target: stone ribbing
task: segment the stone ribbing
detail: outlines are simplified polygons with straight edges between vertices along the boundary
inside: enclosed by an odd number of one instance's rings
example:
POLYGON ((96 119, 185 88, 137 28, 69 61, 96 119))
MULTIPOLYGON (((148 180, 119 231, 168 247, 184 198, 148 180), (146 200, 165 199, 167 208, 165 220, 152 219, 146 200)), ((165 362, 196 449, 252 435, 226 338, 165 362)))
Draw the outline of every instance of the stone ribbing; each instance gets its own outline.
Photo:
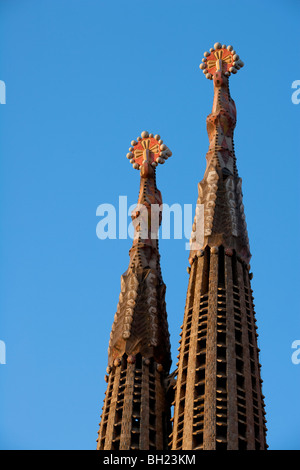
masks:
POLYGON ((215 448, 216 436, 216 376, 217 354, 217 344, 216 340, 217 334, 217 305, 218 271, 218 253, 212 253, 210 259, 209 285, 208 302, 207 336, 206 349, 205 389, 204 414, 204 431, 203 435, 204 445, 204 450, 212 450, 215 448))
MULTIPOLYGON (((197 354, 198 321, 200 303, 200 292, 195 292, 191 306, 192 312, 190 327, 186 333, 185 340, 185 348, 188 348, 189 352, 187 367, 186 382, 184 389, 185 389, 185 406, 184 415, 185 425, 183 429, 183 449, 189 450, 192 449, 192 442, 196 424, 194 421, 194 399, 197 394, 197 386, 195 366, 196 362, 197 354)), ((195 282, 199 282, 199 275, 201 276, 202 259, 200 258, 195 260, 194 267, 196 279, 195 282)))
POLYGON ((175 388, 173 427, 169 447, 174 450, 241 450, 266 449, 265 424, 256 338, 255 320, 250 295, 249 269, 245 262, 239 258, 233 250, 215 247, 208 247, 194 261, 191 268, 184 320, 179 349, 177 377, 175 388))
POLYGON ((97 444, 97 450, 163 450, 167 448, 167 442, 170 426, 170 405, 166 397, 164 382, 167 378, 161 369, 160 364, 138 357, 136 363, 127 363, 127 357, 122 357, 122 363, 113 370, 110 375, 105 399, 97 444))
POLYGON ((262 392, 262 382, 260 370, 261 366, 259 359, 259 349, 257 343, 257 338, 258 338, 254 306, 249 271, 244 269, 244 278, 245 300, 247 314, 247 318, 249 330, 249 335, 251 347, 253 347, 253 351, 250 364, 251 368, 251 375, 253 399, 254 428, 255 442, 255 450, 263 450, 267 448, 266 435, 267 429, 266 425, 264 396, 262 392))
POLYGON ((116 409, 118 401, 118 397, 120 382, 120 369, 117 369, 111 374, 108 380, 108 385, 106 393, 106 398, 104 402, 103 411, 101 418, 100 426, 99 435, 97 442, 97 448, 101 447, 106 450, 112 448, 113 444, 115 419, 116 409), (102 435, 102 441, 100 438, 102 435))
POLYGON ((245 438, 247 450, 255 450, 254 435, 254 425, 253 406, 252 385, 251 376, 250 355, 248 326, 245 301, 243 266, 239 260, 237 263, 237 271, 239 291, 239 298, 241 314, 242 336, 241 344, 243 349, 242 353, 243 369, 240 374, 244 381, 244 385, 246 405, 242 412, 238 412, 238 417, 239 425, 246 426, 245 438))
POLYGON ((173 423, 173 430, 170 439, 170 447, 176 450, 183 449, 183 432, 185 420, 185 410, 186 392, 189 356, 189 343, 192 324, 194 298, 197 273, 197 262, 195 262, 191 268, 185 308, 185 312, 181 335, 178 358, 178 363, 177 378, 175 388, 174 411, 174 415, 172 419, 173 423))
MULTIPOLYGON (((149 397, 150 399, 149 392, 149 368, 143 361, 142 370, 142 379, 141 402, 141 429, 149 429, 150 425, 150 406, 149 397)), ((140 438, 140 449, 149 449, 150 444, 149 433, 146 432, 142 432, 140 438)))
POLYGON ((135 437, 130 434, 136 434, 134 429, 133 422, 132 422, 134 418, 132 417, 133 411, 134 388, 135 382, 135 364, 128 364, 127 368, 126 381, 124 392, 124 396, 122 416, 122 421, 120 439, 120 450, 128 450, 133 447, 136 447, 136 441, 135 437))
POLYGON ((226 294, 227 316, 226 332, 227 338, 227 368, 225 372, 227 377, 228 401, 228 450, 233 450, 238 448, 238 430, 237 407, 237 395, 236 372, 236 359, 235 336, 235 330, 233 310, 233 291, 232 268, 232 256, 225 256, 225 282, 226 294))

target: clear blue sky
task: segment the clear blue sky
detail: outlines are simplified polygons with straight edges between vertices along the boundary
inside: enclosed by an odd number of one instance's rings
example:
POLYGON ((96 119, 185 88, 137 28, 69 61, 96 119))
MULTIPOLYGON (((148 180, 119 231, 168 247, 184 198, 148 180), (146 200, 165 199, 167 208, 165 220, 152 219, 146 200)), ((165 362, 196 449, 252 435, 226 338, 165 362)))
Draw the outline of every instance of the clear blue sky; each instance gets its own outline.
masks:
MULTIPOLYGON (((268 425, 268 442, 271 449, 300 449, 299 414, 300 365, 291 363, 292 341, 300 339, 299 316, 299 121, 300 105, 291 103, 292 82, 300 78, 299 53, 300 3, 295 0, 235 1, 165 0, 161 1, 43 0, 0 0, 1 80, 5 81, 7 90, 6 105, 0 105, 1 203, 1 299, 0 340, 5 341, 7 350, 6 365, 0 365, 0 448, 5 449, 94 449, 106 385, 104 381, 109 335, 120 291, 120 276, 128 268, 130 240, 99 240, 96 236, 96 207, 103 203, 118 204, 119 195, 127 195, 130 205, 138 201, 139 175, 125 158, 130 142, 144 130, 160 134, 174 153, 172 159, 158 169, 158 186, 166 203, 196 203, 198 183, 203 176, 208 145, 206 118, 212 107, 213 87, 198 68, 204 53, 217 41, 233 45, 246 66, 230 79, 232 96, 236 101, 238 117, 235 142, 239 173, 243 180, 244 202, 252 255, 253 282, 268 425)), ((167 288, 167 303, 174 369, 188 283, 186 240, 162 240, 160 244, 162 272, 167 288)))

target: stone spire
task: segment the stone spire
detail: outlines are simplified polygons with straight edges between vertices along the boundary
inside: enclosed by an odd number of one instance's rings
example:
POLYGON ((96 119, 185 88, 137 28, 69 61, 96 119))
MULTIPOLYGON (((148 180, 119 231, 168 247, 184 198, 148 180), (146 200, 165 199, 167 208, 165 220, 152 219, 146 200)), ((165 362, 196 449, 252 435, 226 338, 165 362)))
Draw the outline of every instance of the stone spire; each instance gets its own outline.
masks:
POLYGON ((203 180, 198 185, 198 203, 191 239, 188 271, 190 275, 180 343, 174 406, 173 431, 170 445, 173 450, 202 449, 206 450, 223 449, 266 449, 264 405, 262 392, 253 299, 250 281, 250 251, 242 199, 241 180, 238 175, 233 140, 233 134, 236 123, 236 108, 229 91, 229 76, 235 73, 244 65, 232 47, 216 43, 210 51, 205 53, 200 67, 208 79, 213 80, 214 94, 212 113, 207 117, 207 129, 209 140, 209 149, 206 156, 207 164, 203 180), (203 236, 197 237, 200 228, 203 236))
POLYGON ((162 278, 157 234, 161 219, 161 212, 158 210, 162 203, 161 193, 156 186, 156 166, 164 163, 173 154, 159 137, 144 131, 136 141, 132 141, 127 157, 135 169, 140 170, 140 189, 137 207, 131 214, 135 231, 133 244, 130 253, 129 269, 121 276, 121 291, 109 341, 107 377, 108 386, 101 419, 97 449, 104 450, 156 449, 161 450, 166 448, 169 429, 170 412, 167 403, 167 379, 171 362, 169 337, 165 298, 166 287, 162 278))
MULTIPOLYGON (((214 48, 204 54, 204 58, 200 67, 208 79, 213 80, 214 86, 214 95, 212 111, 207 118, 207 130, 209 141, 209 149, 206 156, 207 164, 203 180, 198 184, 198 197, 197 204, 204 204, 204 237, 208 244, 213 245, 223 244, 236 250, 248 264, 251 257, 242 199, 242 180, 238 176, 234 146, 233 136, 236 123, 236 108, 234 100, 230 97, 229 84, 229 76, 236 73, 244 64, 231 46, 226 47, 217 42, 214 48)), ((190 262, 196 255, 196 250, 191 251, 190 262)), ((195 241, 194 235, 192 232, 192 241, 195 241)), ((195 249, 200 248, 195 243, 195 249)), ((203 219, 198 221, 203 224, 203 219)))

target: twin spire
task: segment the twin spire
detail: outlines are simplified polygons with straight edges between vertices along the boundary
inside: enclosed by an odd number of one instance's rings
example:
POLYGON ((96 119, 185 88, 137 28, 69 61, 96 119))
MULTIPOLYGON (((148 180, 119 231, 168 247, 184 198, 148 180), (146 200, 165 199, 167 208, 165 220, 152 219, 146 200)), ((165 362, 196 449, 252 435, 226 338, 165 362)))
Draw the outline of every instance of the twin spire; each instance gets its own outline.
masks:
POLYGON ((166 287, 162 278, 157 232, 161 223, 161 212, 158 222, 153 226, 152 209, 163 204, 161 194, 156 185, 156 167, 173 155, 160 136, 143 131, 137 139, 132 141, 127 156, 134 169, 140 170, 140 187, 137 208, 131 213, 135 232, 128 269, 121 277, 121 291, 109 341, 107 377, 108 384, 100 426, 97 448, 101 450, 125 450, 136 449, 159 450, 173 449, 216 448, 220 443, 228 448, 240 448, 249 434, 248 448, 264 446, 261 392, 258 383, 250 394, 251 370, 259 379, 258 364, 255 350, 256 344, 253 308, 250 304, 249 264, 250 252, 242 199, 241 180, 238 176, 233 138, 236 121, 236 107, 229 91, 229 77, 244 65, 233 47, 217 43, 205 54, 199 69, 214 83, 214 96, 212 112, 207 118, 209 148, 206 156, 207 164, 203 180, 198 185, 198 204, 203 206, 202 218, 195 216, 191 238, 190 265, 190 277, 181 343, 178 369, 170 376, 171 354, 165 299, 166 287), (235 369, 244 360, 247 387, 241 388, 235 369), (241 354, 239 325, 234 328, 236 321, 242 321, 242 337, 245 341, 243 358, 234 359, 234 350, 241 354), (249 416, 245 433, 242 424, 237 428, 238 413, 246 407, 249 416), (199 223, 204 233, 202 245, 197 245, 196 234, 199 223), (227 381, 231 392, 227 394, 215 388, 227 381), (171 420, 171 401, 175 394, 174 416, 171 420), (222 403, 215 397, 215 393, 223 393, 222 403), (250 414, 259 407, 259 418, 250 414), (230 353, 226 364, 226 348, 230 353), (213 371, 206 376, 205 369, 213 371), (174 374, 178 376, 174 385, 174 374), (256 428, 254 438, 253 421, 256 428), (174 418, 172 434, 171 422, 174 418))

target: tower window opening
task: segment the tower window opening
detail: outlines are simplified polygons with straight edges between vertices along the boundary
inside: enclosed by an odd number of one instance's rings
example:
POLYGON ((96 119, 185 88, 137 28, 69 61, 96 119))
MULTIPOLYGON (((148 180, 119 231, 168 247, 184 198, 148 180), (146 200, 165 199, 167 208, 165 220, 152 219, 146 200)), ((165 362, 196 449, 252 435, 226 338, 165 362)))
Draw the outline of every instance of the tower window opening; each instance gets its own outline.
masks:
POLYGON ((133 417, 132 420, 132 427, 138 429, 139 429, 140 425, 140 418, 136 417, 133 417))
POLYGON ((221 390, 225 390, 226 391, 227 384, 227 380, 226 377, 217 377, 217 388, 221 390))
POLYGON ((246 438, 246 433, 247 427, 245 423, 239 421, 238 424, 238 432, 240 436, 246 438))
POLYGON ((209 280, 210 260, 210 249, 208 246, 205 248, 204 259, 203 275, 202 282, 202 286, 201 291, 202 295, 205 294, 207 294, 209 289, 209 280))
POLYGON ((217 425, 217 440, 218 438, 220 439, 225 438, 226 440, 227 436, 227 426, 222 424, 221 425, 217 425))
POLYGON ((220 359, 226 359, 226 348, 222 346, 218 346, 217 349, 217 357, 220 359))
POLYGON ((199 383, 201 384, 195 384, 195 395, 198 396, 204 395, 205 388, 205 384, 203 383, 199 383))
POLYGON ((206 354, 204 353, 200 353, 202 354, 197 354, 197 367, 200 367, 205 365, 206 359, 206 354))
POLYGON ((196 382, 199 382, 205 380, 205 368, 201 368, 201 369, 196 371, 196 382))
POLYGON ((236 361, 236 368, 237 372, 242 373, 243 373, 243 367, 244 365, 242 360, 237 358, 236 361))
POLYGON ((224 332, 217 332, 217 343, 225 345, 226 343, 226 333, 224 332))
POLYGON ((150 398, 149 401, 149 405, 151 410, 155 411, 155 400, 150 398))
POLYGON ((235 329, 235 338, 236 342, 240 343, 242 339, 242 333, 239 329, 235 329))
POLYGON ((137 354, 136 357, 136 369, 140 369, 141 371, 142 367, 142 358, 141 354, 137 354))
POLYGON ((237 375, 237 386, 243 389, 244 389, 244 377, 242 375, 238 374, 237 375))
POLYGON ((227 449, 227 444, 226 442, 218 441, 216 443, 216 450, 219 451, 226 451, 227 449))
POLYGON ((246 440, 242 439, 239 438, 238 442, 238 446, 239 450, 247 450, 247 444, 246 440))
POLYGON ((204 337, 200 339, 199 340, 197 344, 197 352, 205 351, 206 345, 206 338, 204 337))
POLYGON ((235 347, 236 351, 236 355, 241 358, 243 357, 243 347, 241 345, 237 344, 236 345, 235 347))
POLYGON ((222 374, 220 373, 226 374, 226 362, 221 361, 217 361, 217 373, 222 374))
POLYGON ((138 432, 131 432, 131 449, 138 449, 139 447, 139 437, 140 437, 138 432))
POLYGON ((224 251, 224 247, 222 246, 219 247, 218 267, 218 286, 220 287, 224 287, 225 285, 225 266, 224 251))
POLYGON ((203 444, 203 432, 198 432, 193 435, 193 448, 196 450, 202 448, 203 444))

